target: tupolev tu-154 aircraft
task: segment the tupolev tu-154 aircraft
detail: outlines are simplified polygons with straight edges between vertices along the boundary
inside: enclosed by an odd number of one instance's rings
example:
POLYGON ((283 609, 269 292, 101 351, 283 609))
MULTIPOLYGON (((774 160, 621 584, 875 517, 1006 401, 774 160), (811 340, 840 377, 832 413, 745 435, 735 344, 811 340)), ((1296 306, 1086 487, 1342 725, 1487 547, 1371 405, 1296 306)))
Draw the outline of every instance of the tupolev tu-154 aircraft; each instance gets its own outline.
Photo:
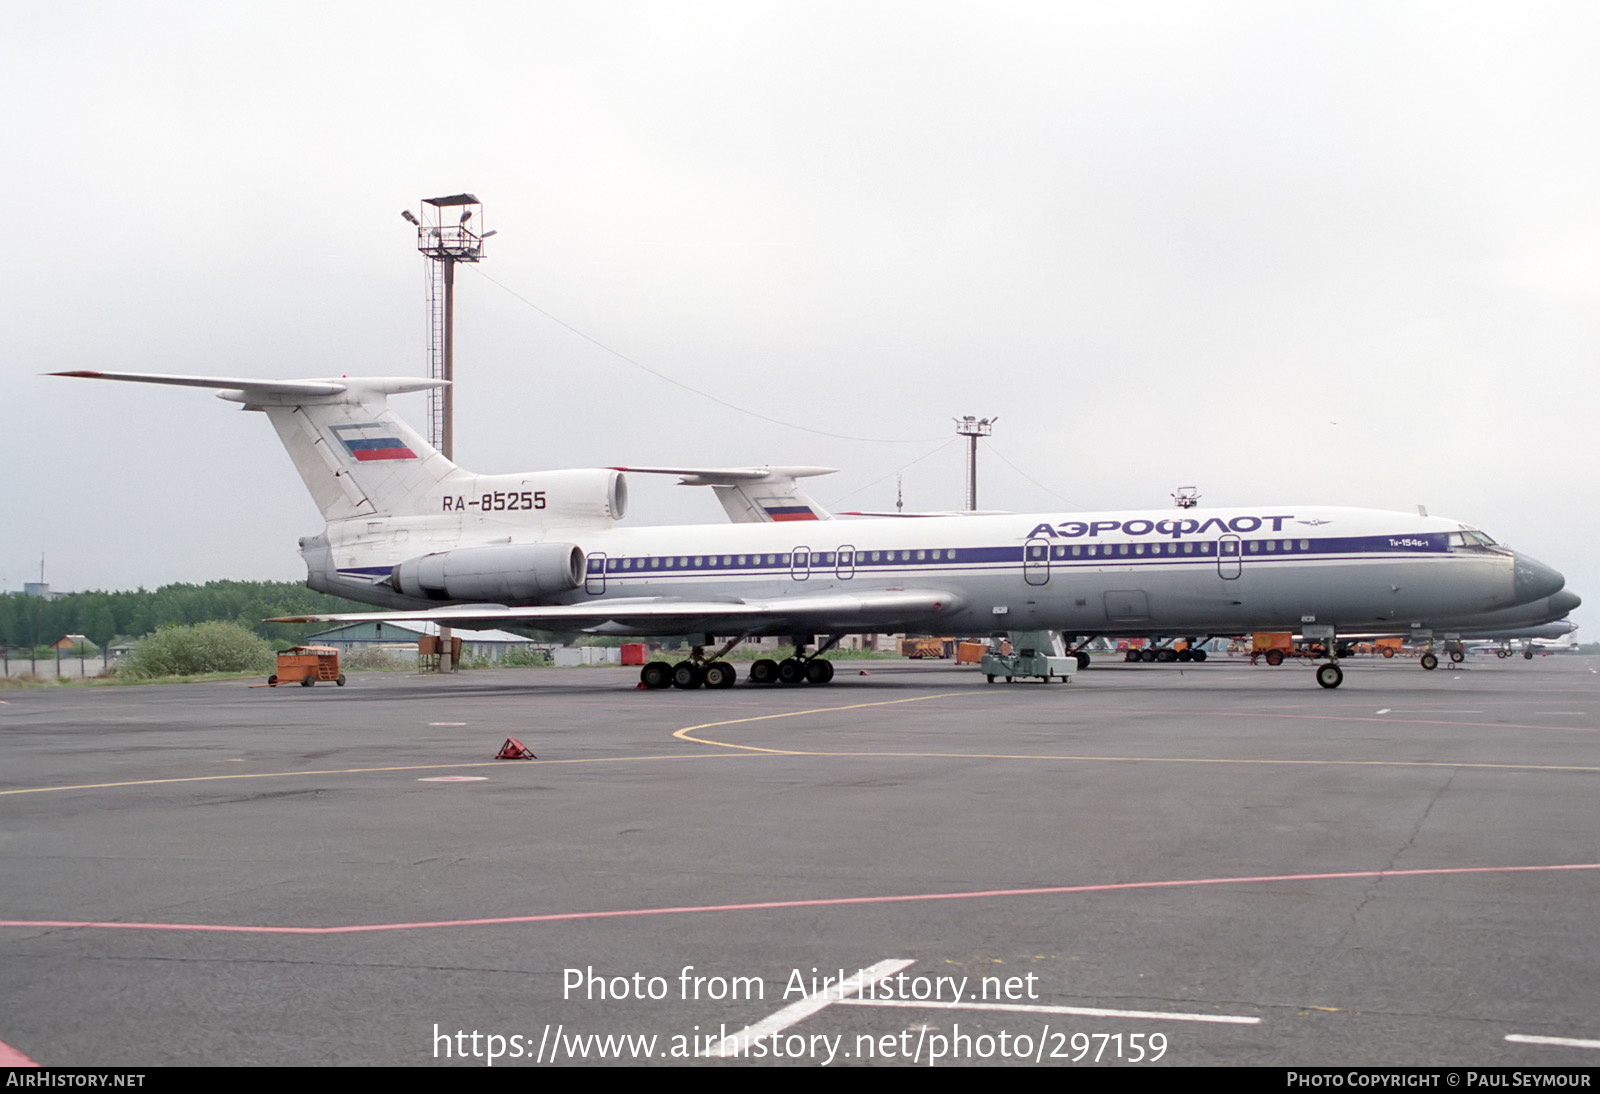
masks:
MULTIPOLYGON (((1336 632, 1428 627, 1437 631, 1553 596, 1565 585, 1561 574, 1455 520, 1375 510, 1289 505, 1236 509, 827 520, 754 519, 722 525, 616 526, 627 506, 627 479, 615 468, 480 475, 459 468, 427 444, 388 407, 388 396, 441 386, 418 378, 253 379, 75 371, 56 375, 219 389, 219 397, 267 415, 327 522, 323 532, 299 540, 311 588, 383 607, 381 612, 293 617, 294 622, 423 620, 464 627, 513 625, 602 634, 719 636, 726 644, 674 665, 652 661, 640 676, 650 688, 732 687, 737 671, 723 659, 740 640, 757 636, 792 636, 797 653, 783 662, 756 661, 749 672, 752 684, 827 684, 834 672, 822 654, 846 634, 911 630, 971 634, 1053 630, 1080 636, 1124 633, 1235 634, 1258 630, 1336 632)), ((1344 679, 1333 640, 1316 680, 1331 689, 1344 679)), ((712 484, 739 485, 731 470, 676 469, 712 484)))

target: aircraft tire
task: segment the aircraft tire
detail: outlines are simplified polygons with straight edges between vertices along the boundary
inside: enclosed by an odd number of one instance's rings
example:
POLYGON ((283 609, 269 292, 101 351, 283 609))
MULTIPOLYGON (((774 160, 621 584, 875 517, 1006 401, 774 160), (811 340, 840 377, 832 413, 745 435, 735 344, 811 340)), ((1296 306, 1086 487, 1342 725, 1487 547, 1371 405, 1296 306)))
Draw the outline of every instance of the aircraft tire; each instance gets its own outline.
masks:
POLYGON ((1429 652, 1423 654, 1420 659, 1421 667, 1425 670, 1431 671, 1437 668, 1438 662, 1438 657, 1434 654, 1429 652))
POLYGON ((671 682, 674 687, 685 690, 690 690, 700 687, 705 682, 703 670, 693 662, 683 661, 673 666, 671 672, 671 682))
POLYGON ((1079 670, 1085 670, 1090 666, 1091 657, 1087 652, 1079 651, 1074 655, 1076 659, 1079 670))
POLYGON ((788 658, 777 664, 777 680, 782 685, 789 686, 804 683, 806 679, 804 663, 795 658, 788 658))
POLYGON ((778 667, 777 662, 766 658, 757 660, 752 664, 749 674, 749 679, 751 683, 759 685, 769 685, 775 683, 778 677, 778 667))
POLYGON ((1342 683, 1343 677, 1342 669, 1336 663, 1330 662, 1318 667, 1316 671, 1317 682, 1324 688, 1330 689, 1337 688, 1342 683))
POLYGON ((649 690, 660 690, 672 686, 672 666, 664 661, 652 661, 641 668, 640 679, 649 690))
POLYGON ((733 687, 736 682, 737 674, 736 670, 732 665, 721 662, 714 662, 704 667, 703 676, 705 686, 709 689, 719 690, 733 687))
POLYGON ((805 675, 808 683, 819 685, 830 683, 834 675, 834 669, 832 663, 824 659, 817 658, 805 663, 805 675))
POLYGON ((1532 660, 1534 656, 1534 651, 1530 649, 1523 652, 1524 659, 1528 660, 1532 660))
POLYGON ((1454 663, 1461 663, 1465 660, 1463 651, 1456 650, 1449 653, 1450 660, 1454 663))

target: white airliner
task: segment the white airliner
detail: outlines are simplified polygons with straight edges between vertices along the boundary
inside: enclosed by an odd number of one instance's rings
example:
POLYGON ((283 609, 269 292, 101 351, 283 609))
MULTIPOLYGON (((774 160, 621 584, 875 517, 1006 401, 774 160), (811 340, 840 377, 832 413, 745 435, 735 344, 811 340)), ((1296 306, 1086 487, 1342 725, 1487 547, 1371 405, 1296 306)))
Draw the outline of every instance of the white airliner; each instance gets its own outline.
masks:
MULTIPOLYGON (((1242 509, 793 521, 772 513, 727 525, 617 527, 628 503, 625 476, 615 468, 481 475, 460 469, 432 448, 388 408, 387 396, 439 386, 415 377, 273 380, 76 371, 59 375, 219 389, 219 397, 267 414, 326 520, 324 532, 299 540, 311 588, 387 608, 383 612, 297 617, 294 621, 426 620, 458 626, 521 626, 602 634, 723 636, 727 644, 674 665, 653 661, 641 674, 649 687, 731 687, 736 670, 722 659, 744 637, 791 636, 798 653, 781 663, 754 662, 752 683, 827 683, 833 666, 818 656, 846 634, 900 631, 976 634, 1053 630, 1075 635, 1146 633, 1201 635, 1291 630, 1443 629, 1555 595, 1564 585, 1563 575, 1453 520, 1374 510, 1287 505, 1242 509)), ((1336 688, 1344 677, 1335 655, 1316 670, 1320 685, 1336 688)), ((678 469, 688 477, 724 474, 719 486, 744 480, 732 470, 678 469)), ((822 469, 769 470, 787 478, 822 469)))

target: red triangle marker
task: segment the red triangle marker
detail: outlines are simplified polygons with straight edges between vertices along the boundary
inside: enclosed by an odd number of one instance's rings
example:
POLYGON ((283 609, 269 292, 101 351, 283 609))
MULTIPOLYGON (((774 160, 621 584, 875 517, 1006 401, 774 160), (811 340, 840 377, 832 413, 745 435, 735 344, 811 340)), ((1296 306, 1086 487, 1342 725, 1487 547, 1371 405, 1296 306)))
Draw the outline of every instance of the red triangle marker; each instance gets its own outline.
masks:
POLYGON ((495 759, 536 759, 535 754, 514 737, 508 737, 495 759))

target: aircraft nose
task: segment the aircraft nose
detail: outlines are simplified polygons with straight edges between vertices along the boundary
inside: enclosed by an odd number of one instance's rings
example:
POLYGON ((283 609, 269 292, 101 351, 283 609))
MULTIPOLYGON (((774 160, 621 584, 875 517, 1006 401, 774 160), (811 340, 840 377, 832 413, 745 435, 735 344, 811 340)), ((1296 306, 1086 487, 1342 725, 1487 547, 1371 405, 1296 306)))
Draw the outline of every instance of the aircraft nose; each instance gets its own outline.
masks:
POLYGON ((1562 589, 1550 598, 1550 608, 1561 616, 1565 616, 1582 604, 1581 598, 1576 594, 1568 590, 1562 589))
POLYGON ((1519 552, 1515 554, 1514 569, 1514 593, 1517 603, 1528 603, 1546 597, 1553 597, 1562 590, 1566 580, 1561 573, 1519 552))

